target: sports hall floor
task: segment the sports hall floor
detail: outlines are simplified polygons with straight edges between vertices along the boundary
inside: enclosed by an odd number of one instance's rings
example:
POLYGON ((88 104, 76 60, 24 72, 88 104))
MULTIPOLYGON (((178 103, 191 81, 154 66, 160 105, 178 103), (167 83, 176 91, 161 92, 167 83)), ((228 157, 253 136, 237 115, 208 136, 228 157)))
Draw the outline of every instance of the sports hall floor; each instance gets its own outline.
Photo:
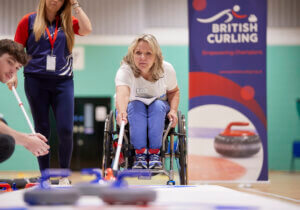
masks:
MULTIPOLYGON (((300 209, 300 171, 296 172, 276 171, 269 171, 269 182, 259 183, 254 183, 250 185, 234 183, 213 183, 193 182, 193 185, 197 185, 194 191, 186 188, 179 189, 171 188, 167 188, 166 183, 168 179, 166 176, 160 175, 153 176, 151 180, 139 180, 135 178, 128 178, 127 180, 130 185, 148 185, 145 187, 155 187, 158 189, 160 198, 158 202, 146 207, 138 207, 138 209, 142 208, 157 209, 273 209, 300 209), (226 201, 235 200, 239 199, 243 201, 236 202, 237 206, 227 205, 226 201), (173 203, 169 205, 163 202, 168 202, 168 199, 173 200, 175 199, 175 204, 173 203), (220 204, 213 198, 209 197, 215 197, 220 200, 220 204), (168 196, 172 191, 174 194, 173 198, 168 196), (178 204, 176 204, 177 200, 176 196, 178 196, 178 204), (187 199, 189 196, 194 198, 187 199), (187 196, 187 198, 182 198, 183 196, 187 196), (192 206, 189 204, 195 202, 192 206), (213 207, 211 206, 213 201, 213 207), (236 197, 236 199, 231 197, 236 197), (185 205, 185 200, 187 201, 185 205)), ((21 192, 14 192, 10 194, 4 193, 0 193, 0 209, 11 209, 10 203, 14 196, 16 197, 16 206, 21 199, 22 199, 21 192)), ((0 178, 12 178, 31 177, 38 176, 40 172, 8 172, 0 171, 0 178)), ((71 209, 118 209, 119 208, 108 206, 102 206, 99 208, 99 204, 94 204, 94 206, 89 206, 85 202, 91 202, 86 200, 78 206, 71 207, 71 209)), ((83 176, 78 172, 73 172, 70 178, 73 184, 80 182, 86 182, 92 179, 94 177, 88 176, 83 176)), ((126 209, 136 209, 136 207, 127 206, 126 209)), ((28 205, 25 209, 32 209, 28 205)), ((70 206, 69 208, 62 207, 61 209, 70 209, 70 206)), ((175 178, 176 184, 180 183, 175 178)), ((48 207, 49 209, 53 209, 53 207, 48 207)), ((36 210, 40 208, 32 208, 36 210)))

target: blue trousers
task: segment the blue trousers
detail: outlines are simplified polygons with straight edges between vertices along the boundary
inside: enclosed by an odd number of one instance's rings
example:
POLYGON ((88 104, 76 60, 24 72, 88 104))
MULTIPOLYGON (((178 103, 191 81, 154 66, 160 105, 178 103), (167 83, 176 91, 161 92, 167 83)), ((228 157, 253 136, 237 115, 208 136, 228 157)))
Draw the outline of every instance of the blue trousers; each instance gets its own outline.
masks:
POLYGON ((166 116, 170 109, 170 107, 167 101, 157 100, 147 106, 143 102, 135 100, 137 101, 131 101, 128 105, 127 109, 130 133, 130 140, 135 149, 147 148, 147 139, 149 139, 149 149, 160 149, 162 145, 162 137, 165 124, 165 120, 166 116), (148 133, 148 138, 146 137, 148 133))
MULTIPOLYGON (((49 115, 50 107, 52 108, 56 122, 57 130, 59 141, 59 163, 61 168, 69 168, 73 149, 73 127, 74 105, 74 88, 73 79, 57 79, 39 78, 25 75, 25 92, 30 105, 36 132, 41 133, 49 140, 50 134, 50 128, 49 115)), ((38 157, 39 167, 41 171, 50 167, 50 161, 51 147, 48 155, 38 157)))

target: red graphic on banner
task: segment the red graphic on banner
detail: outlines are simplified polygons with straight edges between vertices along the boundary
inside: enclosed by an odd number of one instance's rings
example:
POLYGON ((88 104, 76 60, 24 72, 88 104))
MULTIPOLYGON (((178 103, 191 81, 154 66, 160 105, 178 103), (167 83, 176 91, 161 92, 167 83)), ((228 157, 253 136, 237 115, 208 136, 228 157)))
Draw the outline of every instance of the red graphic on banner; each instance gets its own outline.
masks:
POLYGON ((226 159, 218 157, 214 157, 199 155, 189 155, 189 163, 192 167, 193 165, 193 170, 189 170, 189 180, 208 180, 208 176, 210 181, 211 180, 233 180, 238 179, 246 174, 247 170, 246 168, 239 164, 231 160, 226 159))
POLYGON ((253 87, 251 86, 243 86, 245 87, 241 88, 241 95, 243 99, 247 100, 251 100, 253 99, 255 95, 255 91, 253 87))
POLYGON ((243 19, 247 17, 247 15, 246 14, 242 15, 237 14, 233 9, 232 12, 232 13, 235 17, 239 19, 243 19))
POLYGON ((210 96, 219 96, 234 100, 245 106, 250 110, 258 117, 266 128, 266 121, 265 114, 259 105, 254 98, 251 99, 249 98, 254 97, 254 91, 251 90, 250 86, 244 86, 245 90, 241 90, 243 88, 236 83, 228 79, 218 75, 210 73, 204 72, 190 72, 189 77, 190 86, 189 91, 189 99, 196 97, 212 95, 210 96))
POLYGON ((207 4, 206 0, 194 0, 192 6, 193 4, 193 8, 198 11, 204 10, 206 8, 207 4))

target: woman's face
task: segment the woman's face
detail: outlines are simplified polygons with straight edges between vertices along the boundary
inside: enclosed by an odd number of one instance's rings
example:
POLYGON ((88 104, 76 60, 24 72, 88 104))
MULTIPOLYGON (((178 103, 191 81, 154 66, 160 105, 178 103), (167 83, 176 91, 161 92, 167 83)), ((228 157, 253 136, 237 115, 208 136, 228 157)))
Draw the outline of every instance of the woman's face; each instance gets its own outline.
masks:
POLYGON ((154 63, 155 59, 155 56, 151 48, 148 43, 144 41, 140 41, 134 51, 134 62, 138 69, 141 70, 142 74, 143 75, 147 74, 154 63))
POLYGON ((65 0, 46 0, 46 7, 47 11, 54 12, 52 13, 57 13, 63 5, 65 0))

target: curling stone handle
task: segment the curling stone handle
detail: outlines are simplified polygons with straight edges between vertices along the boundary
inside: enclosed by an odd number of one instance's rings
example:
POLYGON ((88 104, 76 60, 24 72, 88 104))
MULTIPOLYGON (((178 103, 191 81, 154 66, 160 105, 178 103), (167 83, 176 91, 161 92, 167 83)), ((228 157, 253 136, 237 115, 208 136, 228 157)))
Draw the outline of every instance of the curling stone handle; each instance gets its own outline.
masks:
POLYGON ((66 177, 70 176, 71 172, 69 169, 44 169, 46 170, 42 171, 41 176, 42 174, 41 178, 44 179, 49 179, 51 177, 66 177))
POLYGON ((224 133, 230 133, 231 127, 234 126, 247 126, 250 124, 247 122, 231 122, 231 124, 230 122, 224 131, 224 133))
POLYGON ((147 176, 151 176, 151 171, 149 170, 143 169, 139 170, 136 169, 132 170, 124 170, 119 173, 118 172, 117 180, 114 182, 113 187, 121 187, 123 182, 123 178, 126 177, 135 177, 142 176, 146 177, 147 176))
POLYGON ((36 133, 32 124, 26 112, 22 102, 14 86, 12 86, 12 90, 16 98, 23 113, 29 126, 31 130, 32 134, 36 134, 36 133))
POLYGON ((92 183, 99 183, 100 180, 102 180, 101 172, 102 171, 97 168, 85 168, 87 169, 82 169, 81 172, 83 174, 95 175, 96 177, 95 179, 90 182, 92 183))
POLYGON ((9 192, 13 191, 13 190, 9 184, 7 183, 0 183, 0 187, 5 189, 1 191, 9 192))
POLYGON ((46 169, 41 172, 40 185, 40 187, 45 189, 49 188, 49 183, 48 185, 47 180, 51 177, 66 177, 70 176, 71 172, 69 169, 46 169))

